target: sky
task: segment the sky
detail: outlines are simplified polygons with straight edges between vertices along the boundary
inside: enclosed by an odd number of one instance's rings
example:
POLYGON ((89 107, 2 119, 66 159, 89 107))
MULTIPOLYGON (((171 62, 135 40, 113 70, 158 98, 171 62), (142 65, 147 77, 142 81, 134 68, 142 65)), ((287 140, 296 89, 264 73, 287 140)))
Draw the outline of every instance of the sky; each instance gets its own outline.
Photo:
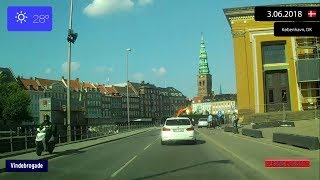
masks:
MULTIPOLYGON (((200 48, 201 32, 203 32, 208 55, 209 68, 213 79, 213 90, 218 93, 221 84, 223 93, 236 93, 235 72, 233 48, 233 44, 230 27, 223 12, 224 8, 277 4, 319 2, 319 0, 74 0, 73 17, 73 30, 78 33, 78 39, 72 47, 72 66, 71 79, 78 78, 82 81, 103 84, 118 84, 126 81, 126 48, 133 49, 128 55, 129 80, 135 82, 145 81, 160 87, 174 87, 190 98, 197 95, 197 79, 200 48)), ((70 0, 1 0, 0 7, 0 67, 10 67, 16 76, 20 75, 25 78, 36 77, 51 79, 61 79, 62 76, 67 77, 68 43, 66 39, 69 23, 70 0), (7 32, 7 6, 53 6, 53 29, 49 32, 7 32)))

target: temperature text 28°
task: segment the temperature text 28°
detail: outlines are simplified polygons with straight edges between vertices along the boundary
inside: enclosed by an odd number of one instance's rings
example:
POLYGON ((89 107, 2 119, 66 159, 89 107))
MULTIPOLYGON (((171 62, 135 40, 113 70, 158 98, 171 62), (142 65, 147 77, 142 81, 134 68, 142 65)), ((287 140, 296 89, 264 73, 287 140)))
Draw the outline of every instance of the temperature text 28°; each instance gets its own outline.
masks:
POLYGON ((49 19, 49 15, 33 15, 34 20, 33 23, 45 23, 46 19, 49 19))

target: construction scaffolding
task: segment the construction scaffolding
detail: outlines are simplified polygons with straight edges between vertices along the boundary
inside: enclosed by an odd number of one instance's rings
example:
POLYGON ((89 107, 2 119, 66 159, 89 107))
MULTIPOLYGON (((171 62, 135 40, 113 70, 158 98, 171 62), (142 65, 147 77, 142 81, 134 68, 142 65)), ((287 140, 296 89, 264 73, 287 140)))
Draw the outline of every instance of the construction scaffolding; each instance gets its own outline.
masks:
POLYGON ((296 54, 295 56, 295 60, 297 71, 297 77, 299 88, 301 105, 303 110, 311 110, 320 108, 316 105, 320 103, 320 37, 295 37, 295 45, 296 49, 295 50, 296 54))

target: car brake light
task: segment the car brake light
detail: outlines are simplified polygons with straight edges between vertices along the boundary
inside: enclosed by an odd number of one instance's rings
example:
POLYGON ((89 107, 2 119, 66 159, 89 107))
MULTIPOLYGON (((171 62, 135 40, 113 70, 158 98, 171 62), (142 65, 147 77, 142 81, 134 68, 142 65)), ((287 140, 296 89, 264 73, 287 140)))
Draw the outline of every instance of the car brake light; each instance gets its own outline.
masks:
POLYGON ((192 127, 185 129, 188 131, 193 131, 195 129, 192 127))
POLYGON ((164 126, 163 131, 170 131, 170 129, 169 128, 165 128, 164 126))

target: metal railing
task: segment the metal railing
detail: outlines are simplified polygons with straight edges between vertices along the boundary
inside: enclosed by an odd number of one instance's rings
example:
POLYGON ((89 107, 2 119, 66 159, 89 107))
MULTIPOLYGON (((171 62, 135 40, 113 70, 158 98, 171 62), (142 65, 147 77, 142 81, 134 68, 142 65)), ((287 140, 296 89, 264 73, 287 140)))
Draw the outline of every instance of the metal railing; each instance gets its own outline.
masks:
MULTIPOLYGON (((80 141, 93 139, 101 137, 108 136, 140 129, 153 127, 157 125, 153 122, 146 123, 136 123, 130 124, 130 130, 127 124, 122 124, 114 125, 116 124, 102 125, 91 126, 85 125, 80 125, 72 126, 71 131, 72 129, 71 136, 71 142, 75 142, 80 141)), ((35 148, 35 138, 37 133, 36 128, 40 126, 34 126, 17 127, 11 128, 5 131, 0 131, 0 153, 5 153, 24 150, 27 150, 31 148, 35 148)), ((65 143, 71 143, 67 141, 67 135, 65 126, 58 128, 56 143, 58 144, 65 143)))

